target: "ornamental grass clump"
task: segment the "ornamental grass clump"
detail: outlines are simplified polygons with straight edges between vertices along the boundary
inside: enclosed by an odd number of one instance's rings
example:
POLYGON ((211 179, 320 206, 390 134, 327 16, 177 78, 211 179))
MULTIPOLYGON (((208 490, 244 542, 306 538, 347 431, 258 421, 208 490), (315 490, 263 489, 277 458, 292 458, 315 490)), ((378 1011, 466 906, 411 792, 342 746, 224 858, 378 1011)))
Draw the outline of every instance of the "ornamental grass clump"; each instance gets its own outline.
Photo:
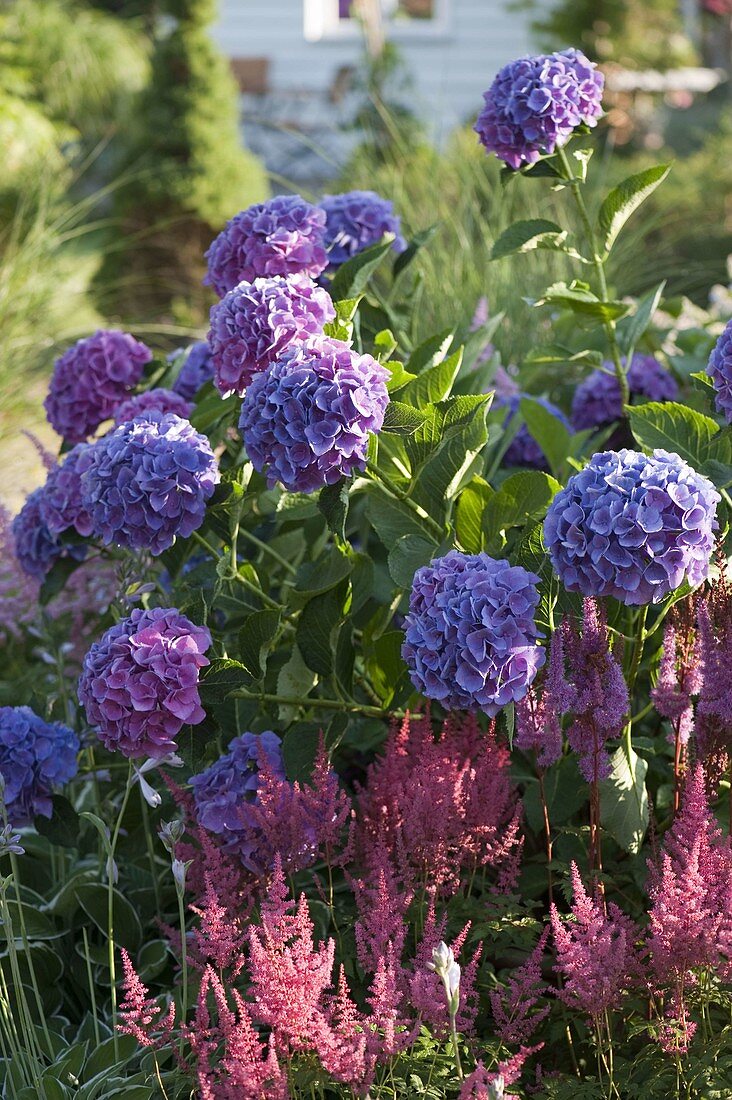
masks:
POLYGON ((193 725, 202 722, 206 714, 201 706, 198 685, 200 670, 210 663, 205 655, 211 645, 211 635, 206 627, 196 625, 175 609, 156 608, 149 611, 134 609, 130 616, 109 629, 86 655, 78 687, 79 702, 84 706, 88 722, 95 728, 104 746, 131 759, 143 757, 161 758, 176 750, 175 738, 185 724, 193 725))
POLYGON ((81 478, 81 504, 90 517, 94 535, 106 545, 113 543, 131 549, 145 549, 158 556, 179 538, 185 538, 203 524, 207 502, 219 480, 219 469, 208 439, 194 430, 188 421, 174 414, 152 410, 143 416, 121 425, 98 441, 90 452, 90 460, 81 478))
POLYGON ((265 472, 270 487, 279 483, 291 491, 311 493, 365 468, 370 435, 380 432, 389 398, 386 385, 391 373, 368 354, 360 354, 340 340, 323 337, 293 347, 265 371, 256 375, 246 391, 239 424, 248 456, 257 470, 265 472))
POLYGON ((660 602, 686 580, 694 587, 707 577, 717 527, 716 507, 721 497, 711 482, 676 455, 657 448, 650 456, 630 450, 599 452, 582 471, 572 476, 550 505, 544 525, 544 536, 552 564, 566 590, 587 596, 612 597, 629 606, 660 602))
POLYGON ((236 392, 241 397, 255 375, 280 360, 289 349, 297 347, 311 337, 321 336, 325 325, 335 318, 335 309, 328 293, 304 274, 255 279, 252 283, 242 282, 236 285, 211 310, 208 340, 216 385, 223 396, 236 392))
POLYGON ((151 350, 128 333, 109 330, 100 330, 90 337, 80 340, 56 360, 48 395, 44 403, 49 423, 62 438, 71 444, 81 442, 94 433, 101 423, 113 416, 118 406, 128 398, 141 380, 145 366, 153 357, 151 350))
POLYGON ((503 705, 522 699, 546 657, 539 645, 535 614, 539 599, 537 575, 486 554, 468 555, 453 551, 415 572, 402 652, 414 685, 428 697, 439 701, 447 708, 479 709, 494 716, 503 705))
POLYGON ((221 298, 242 281, 251 282, 259 277, 282 276, 302 274, 316 279, 328 265, 325 243, 326 212, 297 195, 281 195, 252 206, 234 216, 212 243, 206 253, 208 272, 204 282, 212 287, 221 298))

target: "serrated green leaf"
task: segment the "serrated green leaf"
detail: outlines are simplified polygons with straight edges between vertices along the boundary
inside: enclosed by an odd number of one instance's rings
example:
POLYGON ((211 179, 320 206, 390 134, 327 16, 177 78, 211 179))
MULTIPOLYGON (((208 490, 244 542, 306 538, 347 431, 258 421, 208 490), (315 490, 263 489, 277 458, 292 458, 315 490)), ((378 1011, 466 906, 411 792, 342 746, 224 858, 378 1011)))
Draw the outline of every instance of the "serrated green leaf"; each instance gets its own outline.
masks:
POLYGON ((619 233, 629 218, 663 181, 670 171, 670 165, 655 165, 626 179, 612 189, 603 202, 598 213, 598 227, 600 248, 606 252, 610 251, 619 233))
POLYGON ((559 476, 567 458, 572 452, 572 436, 570 432, 560 420, 539 402, 529 397, 521 399, 519 408, 531 436, 536 442, 545 456, 553 475, 559 476))
POLYGON ((372 483, 366 487, 368 498, 366 513, 369 521, 387 550, 390 550, 397 540, 404 535, 418 535, 429 540, 430 534, 428 523, 421 520, 418 514, 407 505, 391 496, 376 483, 372 483))
POLYGON ((417 376, 424 370, 444 361, 453 342, 454 330, 448 329, 430 337, 415 348, 406 364, 407 371, 417 376))
POLYGON ((629 755, 624 746, 620 746, 611 757, 611 775, 600 783, 601 823, 623 849, 632 854, 639 852, 649 821, 649 808, 645 782, 648 764, 631 749, 629 755))
MULTIPOLYGON (((311 670, 303 659, 299 647, 295 643, 288 660, 279 672, 277 682, 277 694, 287 698, 296 698, 304 700, 315 685, 318 675, 311 670)), ((294 720, 298 708, 282 703, 279 708, 279 716, 281 721, 290 722, 294 720)))
POLYGON ((318 507, 326 520, 329 530, 341 540, 345 540, 345 529, 349 506, 349 491, 350 483, 347 479, 343 478, 334 484, 325 486, 320 492, 318 498, 318 507))
POLYGON ((236 689, 251 686, 252 676, 248 669, 240 662, 232 659, 216 658, 203 670, 200 677, 199 686, 203 708, 221 703, 236 689))
POLYGON ((349 586, 349 581, 345 581, 321 595, 316 596, 307 603, 301 612, 297 627, 296 638, 301 653, 305 662, 311 670, 322 676, 332 675, 334 664, 337 631, 343 619, 345 602, 349 586))
POLYGON ((519 221, 510 226, 498 237, 493 246, 490 259, 497 260, 513 254, 531 251, 541 247, 557 248, 561 246, 566 238, 567 232, 562 230, 560 226, 553 222, 546 219, 530 219, 519 221))
POLYGON ((281 615, 278 610, 258 610, 247 616, 239 632, 238 639, 238 655, 242 664, 256 682, 262 678, 266 665, 266 656, 279 627, 281 615))
POLYGON ((401 435, 412 435, 424 422, 429 414, 401 401, 391 401, 386 410, 381 431, 401 435))
POLYGON ((561 486, 553 477, 541 471, 523 471, 507 478, 496 493, 489 499, 483 514, 483 527, 489 551, 492 547, 498 549, 503 545, 502 533, 514 526, 522 526, 543 517, 552 499, 561 486))
POLYGON ((429 404, 433 404, 446 399, 449 395, 460 368, 462 357, 462 347, 445 360, 426 370, 397 390, 395 396, 398 401, 420 409, 429 404))
POLYGON ((462 547, 467 553, 476 554, 483 550, 485 541, 482 523, 483 512, 494 491, 481 477, 474 477, 458 497, 455 513, 455 523, 457 539, 462 547))
POLYGON ((534 301, 533 305, 554 305, 571 310, 576 316, 602 322, 616 320, 629 312, 630 308, 628 303, 620 301, 601 301, 589 288, 586 284, 575 281, 568 285, 560 282, 549 287, 542 297, 534 301))
POLYGON ((700 469, 709 455, 710 443, 719 430, 717 423, 712 419, 682 404, 673 402, 649 402, 641 405, 627 407, 631 430, 639 445, 649 451, 659 448, 676 453, 696 469, 700 469))
POLYGON ((411 496, 434 517, 443 517, 446 504, 452 501, 475 472, 474 466, 488 439, 487 414, 490 407, 490 397, 485 397, 481 404, 475 406, 467 421, 461 420, 452 425, 445 419, 444 437, 434 453, 423 464, 413 482, 411 496))
POLYGON ((399 538, 390 551, 388 557, 388 567, 392 578, 399 587, 406 589, 411 587, 414 575, 417 569, 426 564, 436 555, 438 547, 436 542, 428 540, 417 535, 406 535, 399 538))
POLYGON ((357 298, 362 295, 368 283, 369 279, 391 250, 392 246, 392 241, 383 241, 361 252, 341 265, 329 285, 328 290, 334 302, 357 298))
POLYGON ((661 301, 666 283, 665 279, 653 290, 641 298, 638 302, 635 313, 622 319, 617 326, 617 339, 622 352, 626 355, 629 350, 635 347, 647 328, 661 301))

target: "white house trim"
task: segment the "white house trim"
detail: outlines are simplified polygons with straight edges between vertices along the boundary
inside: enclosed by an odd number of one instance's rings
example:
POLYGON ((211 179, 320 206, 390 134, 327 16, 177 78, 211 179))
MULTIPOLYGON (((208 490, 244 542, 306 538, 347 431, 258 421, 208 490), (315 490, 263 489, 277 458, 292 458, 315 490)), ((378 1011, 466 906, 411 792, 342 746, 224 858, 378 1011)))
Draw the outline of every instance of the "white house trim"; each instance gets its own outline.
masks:
MULTIPOLYGON (((304 36, 308 42, 340 42, 361 39, 363 32, 357 19, 340 19, 338 0, 304 0, 304 36)), ((450 0, 434 0, 434 13, 431 18, 404 20, 383 15, 383 26, 386 37, 397 42, 418 42, 425 39, 432 40, 446 38, 450 32, 450 0)))

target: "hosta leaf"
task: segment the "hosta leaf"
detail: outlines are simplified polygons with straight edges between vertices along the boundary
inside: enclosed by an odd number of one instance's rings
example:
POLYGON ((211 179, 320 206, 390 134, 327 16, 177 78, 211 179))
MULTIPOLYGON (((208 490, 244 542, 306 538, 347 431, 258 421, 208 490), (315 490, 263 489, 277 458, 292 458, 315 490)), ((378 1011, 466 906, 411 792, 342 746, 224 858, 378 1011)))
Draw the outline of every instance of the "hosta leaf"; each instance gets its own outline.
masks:
POLYGON ((610 777, 600 782, 601 821, 603 826, 624 850, 634 854, 639 851, 649 822, 649 809, 645 781, 648 768, 646 761, 639 757, 631 747, 629 755, 624 746, 620 746, 611 757, 612 771, 610 777))

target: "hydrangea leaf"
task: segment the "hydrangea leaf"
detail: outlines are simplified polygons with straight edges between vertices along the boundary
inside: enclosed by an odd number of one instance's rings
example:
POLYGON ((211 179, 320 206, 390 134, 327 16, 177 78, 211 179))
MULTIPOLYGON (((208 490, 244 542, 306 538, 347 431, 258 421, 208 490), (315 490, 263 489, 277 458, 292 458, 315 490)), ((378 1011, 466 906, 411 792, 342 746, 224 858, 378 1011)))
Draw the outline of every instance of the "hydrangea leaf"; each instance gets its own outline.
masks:
POLYGON ((483 514, 483 528, 489 550, 499 550, 505 541, 504 532, 511 527, 524 525, 543 516, 555 494, 561 487, 558 481, 546 473, 539 471, 523 471, 507 478, 499 489, 489 500, 483 514))
POLYGON ((670 171, 670 165, 656 165, 629 177, 612 189, 603 202, 598 213, 598 227, 600 238, 600 246, 605 253, 609 252, 622 228, 630 217, 664 180, 670 171))
POLYGON ((346 580, 334 588, 310 600, 302 610, 297 626, 296 639, 304 660, 311 670, 322 676, 331 675, 333 671, 338 629, 343 621, 345 604, 351 584, 346 580))
POLYGON ((388 561, 388 566, 390 574, 395 583, 401 587, 406 589, 410 587, 416 570, 427 563, 436 555, 438 548, 436 543, 417 535, 405 535, 398 540, 389 552, 388 561))
POLYGON ((335 302, 356 298, 363 294, 372 275, 391 250, 392 246, 392 240, 386 240, 361 252, 340 266, 329 286, 329 293, 335 302))
POLYGON ((628 414, 631 430, 639 445, 649 451, 660 448, 677 454, 698 470, 709 456, 709 449, 712 439, 719 432, 718 424, 713 419, 682 404, 674 402, 649 402, 641 405, 628 407, 628 414))
POLYGON ((611 757, 612 772, 609 777, 600 783, 601 821, 603 826, 624 850, 632 854, 639 853, 649 820, 649 808, 645 782, 648 766, 645 760, 639 757, 631 747, 629 752, 621 745, 611 757))
POLYGON ((529 432, 543 452, 554 475, 559 476, 568 456, 572 453, 572 435, 561 421, 539 402, 528 398, 523 398, 520 403, 520 411, 526 423, 529 432))
POLYGON ((243 666, 251 675, 255 681, 261 680, 266 666, 266 656, 279 627, 280 619, 280 612, 276 610, 258 610, 247 616, 239 632, 238 639, 239 656, 243 666))
POLYGON ((498 237, 493 246, 490 259, 497 260, 516 253, 524 253, 541 248, 558 250, 562 248, 568 232, 563 231, 560 226, 550 220, 539 218, 518 221, 511 225, 498 237))
POLYGON ((457 538, 462 548, 469 553, 478 553, 485 549, 485 538, 482 525, 482 515, 489 500, 494 494, 494 490, 481 477, 475 477, 461 493, 458 499, 455 512, 455 522, 457 538))
POLYGON ((405 271, 415 258, 420 250, 432 239, 438 228, 438 224, 436 223, 414 235, 414 236, 409 242, 406 249, 397 257, 394 263, 393 273, 395 279, 405 271))

